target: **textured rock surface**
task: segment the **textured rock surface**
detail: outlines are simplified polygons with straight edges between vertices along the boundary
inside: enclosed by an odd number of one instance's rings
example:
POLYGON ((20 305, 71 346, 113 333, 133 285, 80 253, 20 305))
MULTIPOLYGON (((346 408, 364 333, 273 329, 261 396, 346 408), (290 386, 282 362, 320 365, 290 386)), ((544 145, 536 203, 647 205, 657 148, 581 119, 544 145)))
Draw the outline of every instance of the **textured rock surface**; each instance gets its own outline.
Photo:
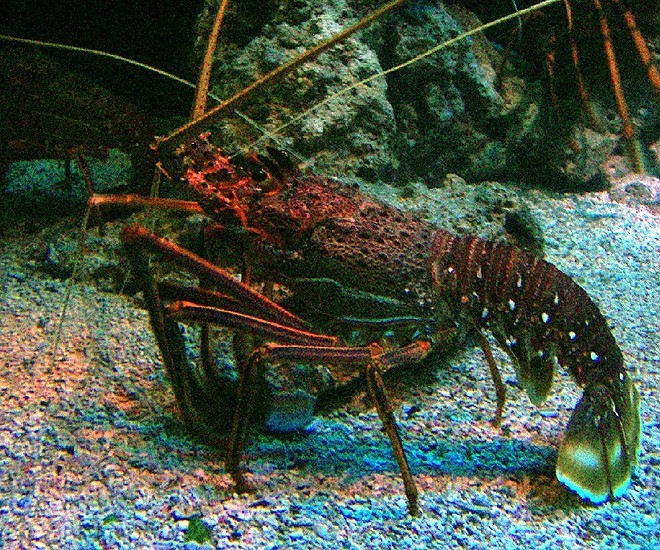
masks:
MULTIPOLYGON (((482 38, 474 41, 469 39, 417 63, 411 67, 374 80, 322 106, 284 131, 284 141, 306 158, 313 157, 312 167, 339 175, 356 175, 368 181, 385 181, 402 185, 415 178, 431 184, 449 172, 455 172, 472 181, 502 175, 505 161, 504 136, 507 124, 514 122, 512 100, 503 99, 495 88, 495 66, 499 58, 494 49, 482 38)), ((271 130, 297 116, 301 111, 368 76, 401 63, 462 32, 465 28, 443 5, 413 3, 311 62, 244 108, 244 113, 260 122, 267 115, 266 129, 271 130)), ((301 4, 271 11, 271 18, 245 46, 225 42, 219 50, 214 92, 221 97, 226 97, 282 63, 346 26, 366 11, 366 7, 338 0, 313 9, 301 4)), ((217 131, 229 145, 239 136, 244 145, 247 135, 244 124, 240 130, 231 121, 224 121, 217 131)), ((461 11, 459 18, 472 26, 478 21, 461 11)))
MULTIPOLYGON (((311 168, 322 172, 330 170, 360 175, 372 180, 391 166, 389 138, 395 131, 394 115, 386 96, 385 78, 379 78, 317 109, 285 131, 283 141, 305 158, 315 155, 311 168)), ((341 30, 352 22, 354 14, 342 0, 322 3, 311 9, 303 3, 294 3, 273 11, 272 17, 259 31, 259 35, 240 48, 234 43, 225 44, 218 51, 213 92, 221 97, 226 98, 278 66, 341 30)), ((359 38, 351 37, 338 46, 321 55, 320 59, 306 64, 240 110, 261 125, 267 116, 266 130, 270 130, 290 121, 305 109, 346 87, 381 70, 377 55, 359 38)), ((233 121, 225 121, 218 127, 220 142, 230 147, 244 147, 250 136, 260 137, 261 133, 242 122, 238 128, 233 121)))
MULTIPOLYGON (((377 79, 323 105, 282 131, 281 140, 309 160, 315 169, 334 175, 356 175, 370 182, 380 181, 402 186, 418 180, 432 186, 448 173, 456 173, 470 182, 499 178, 563 189, 588 190, 607 185, 605 164, 618 144, 616 114, 612 112, 608 78, 595 80, 593 92, 601 118, 615 120, 593 131, 579 104, 569 98, 577 84, 562 75, 570 72, 570 62, 562 50, 557 63, 563 79, 555 83, 562 95, 556 112, 550 104, 546 81, 542 75, 543 49, 532 40, 563 30, 563 20, 550 10, 546 26, 531 24, 524 27, 524 40, 502 71, 502 50, 513 22, 498 32, 499 44, 479 35, 463 40, 407 67, 377 79), (563 119, 563 128, 556 123, 557 116, 563 119)), ((290 121, 312 105, 378 71, 389 69, 479 24, 479 20, 463 7, 431 2, 411 2, 297 71, 261 97, 251 100, 242 110, 269 132, 290 121)), ((237 37, 229 29, 217 56, 215 91, 225 97, 352 22, 373 8, 372 3, 337 0, 319 5, 315 2, 275 3, 262 13, 261 25, 237 37)), ((641 95, 630 94, 635 126, 645 129, 644 142, 652 141, 657 129, 657 109, 652 108, 650 85, 641 81, 633 71, 633 84, 641 95)), ((260 137, 262 133, 226 119, 217 128, 222 141, 235 147, 260 137)), ((236 15, 238 20, 251 14, 247 8, 236 15)), ((478 10, 490 20, 496 12, 478 10)), ((626 55, 625 60, 634 63, 634 57, 626 55)), ((612 26, 621 27, 615 17, 612 26)), ((657 169, 651 159, 649 169, 657 169)))

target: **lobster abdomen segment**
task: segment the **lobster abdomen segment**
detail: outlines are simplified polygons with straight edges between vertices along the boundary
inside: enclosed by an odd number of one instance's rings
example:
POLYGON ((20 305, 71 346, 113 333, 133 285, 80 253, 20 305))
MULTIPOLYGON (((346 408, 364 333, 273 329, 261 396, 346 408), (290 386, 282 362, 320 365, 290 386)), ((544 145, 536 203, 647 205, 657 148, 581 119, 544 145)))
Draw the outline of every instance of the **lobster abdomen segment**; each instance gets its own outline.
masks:
POLYGON ((436 236, 431 269, 435 295, 443 296, 479 327, 488 328, 513 360, 521 383, 528 391, 533 402, 543 402, 550 388, 544 379, 554 367, 555 359, 569 370, 579 385, 585 387, 592 380, 617 377, 624 370, 621 353, 600 311, 585 291, 571 279, 551 264, 524 251, 501 242, 488 241, 468 236, 456 237, 443 231, 436 236))

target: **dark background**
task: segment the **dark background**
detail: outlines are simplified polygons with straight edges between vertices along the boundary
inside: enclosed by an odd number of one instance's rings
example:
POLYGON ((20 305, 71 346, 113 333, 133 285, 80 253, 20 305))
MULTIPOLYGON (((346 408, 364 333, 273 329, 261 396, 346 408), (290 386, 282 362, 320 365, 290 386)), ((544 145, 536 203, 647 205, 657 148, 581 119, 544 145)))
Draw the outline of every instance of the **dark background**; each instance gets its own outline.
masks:
MULTIPOLYGON (((202 8, 203 0, 122 0, 102 1, 85 0, 74 2, 67 0, 36 1, 32 0, 3 0, 0 7, 0 29, 2 33, 20 37, 67 44, 110 52, 148 64, 194 82, 197 70, 192 53, 195 37, 196 18, 202 8)), ((155 116, 167 116, 171 114, 188 114, 192 101, 192 90, 171 80, 127 64, 87 54, 72 53, 48 48, 44 49, 48 54, 64 60, 73 68, 117 94, 135 102, 155 116)), ((0 48, 12 47, 10 42, 0 41, 0 48)))

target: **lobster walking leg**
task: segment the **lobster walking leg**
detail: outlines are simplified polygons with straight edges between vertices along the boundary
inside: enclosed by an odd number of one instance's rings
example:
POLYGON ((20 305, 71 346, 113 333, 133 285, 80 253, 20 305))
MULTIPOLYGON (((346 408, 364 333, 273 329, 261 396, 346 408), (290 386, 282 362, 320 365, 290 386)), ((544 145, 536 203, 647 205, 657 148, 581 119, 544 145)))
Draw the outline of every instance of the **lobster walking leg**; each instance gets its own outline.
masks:
POLYGON ((278 322, 285 323, 293 327, 300 328, 304 327, 304 322, 299 318, 239 281, 220 268, 170 241, 159 237, 140 226, 130 226, 123 229, 122 236, 124 242, 130 246, 142 247, 159 253, 163 256, 174 261, 181 267, 204 276, 229 295, 246 303, 253 311, 258 312, 262 317, 278 322))
MULTIPOLYGON (((214 431, 205 420, 210 416, 200 412, 206 404, 206 393, 196 377, 189 375, 183 340, 176 323, 165 314, 159 287, 150 272, 147 261, 139 246, 128 241, 127 250, 133 273, 143 292, 145 302, 161 356, 179 404, 184 422, 197 433, 206 437, 215 437, 214 431)), ((205 386, 221 389, 222 385, 212 381, 205 386)), ((180 288, 166 288, 166 292, 181 292, 180 288)), ((212 415, 216 412, 211 409, 214 404, 210 403, 207 412, 212 415)), ((242 487, 241 479, 235 478, 237 486, 242 487)), ((211 373, 212 369, 201 369, 206 374, 211 373)), ((244 375, 241 380, 250 378, 244 375)))
MULTIPOLYGON (((243 374, 246 380, 242 397, 239 397, 239 405, 249 410, 249 398, 254 395, 251 383, 247 382, 248 376, 254 380, 256 367, 268 359, 287 360, 298 360, 334 363, 340 362, 363 367, 370 397, 374 403, 391 445, 402 476, 410 514, 414 516, 419 515, 418 500, 418 491, 411 473, 394 415, 389 404, 381 372, 400 364, 419 361, 428 355, 430 347, 426 341, 418 341, 399 349, 383 353, 380 346, 335 348, 306 346, 269 344, 255 351, 248 363, 249 367, 243 374)), ((245 483, 239 468, 240 455, 246 431, 245 419, 238 417, 246 413, 237 407, 236 415, 227 462, 227 468, 237 483, 245 483)))
MULTIPOLYGON (((384 353, 378 344, 367 347, 332 347, 317 345, 291 345, 269 344, 255 350, 245 362, 241 361, 238 397, 226 461, 227 470, 235 481, 240 490, 245 490, 247 486, 240 468, 241 457, 255 395, 255 388, 263 375, 263 364, 268 360, 292 360, 331 363, 341 363, 363 367, 367 383, 367 389, 386 431, 402 475, 410 513, 413 517, 419 513, 417 502, 418 494, 405 454, 394 416, 389 405, 380 371, 402 364, 421 360, 429 353, 430 345, 423 340, 396 350, 384 353)), ((317 338, 320 342, 330 337, 300 331, 294 328, 276 324, 230 311, 183 302, 176 302, 166 309, 168 317, 180 321, 211 323, 259 332, 285 340, 310 342, 317 338)))
POLYGON ((492 423, 494 427, 498 427, 501 425, 503 410, 506 398, 506 391, 496 362, 493 355, 491 347, 481 330, 478 327, 475 332, 478 342, 483 352, 489 367, 493 381, 495 386, 497 407, 495 416, 492 423))
POLYGON ((264 376, 264 362, 259 357, 258 350, 251 353, 249 357, 244 357, 249 348, 254 349, 253 338, 244 332, 240 332, 235 335, 234 349, 237 356, 236 361, 239 371, 239 383, 237 391, 237 401, 233 416, 232 427, 225 462, 226 469, 233 480, 239 492, 246 492, 250 489, 244 478, 240 465, 247 433, 252 414, 257 392, 257 388, 264 376))
MULTIPOLYGON (((353 365, 363 370, 368 392, 376 407, 400 469, 411 515, 418 515, 418 492, 413 480, 394 416, 388 402, 381 372, 405 363, 416 362, 424 358, 430 350, 429 342, 417 341, 401 348, 385 352, 376 343, 366 347, 337 347, 338 338, 304 331, 300 319, 233 278, 212 264, 170 242, 155 236, 142 228, 133 226, 125 229, 123 234, 132 264, 145 295, 145 300, 164 362, 171 378, 186 421, 194 431, 208 435, 217 423, 207 421, 216 414, 215 407, 226 411, 227 406, 214 398, 189 370, 177 322, 210 323, 238 330, 237 362, 239 370, 239 382, 234 396, 226 468, 240 490, 247 490, 247 484, 240 468, 243 447, 252 417, 257 390, 263 379, 266 361, 292 360, 353 365), (232 308, 237 300, 248 301, 240 305, 247 313, 178 300, 166 306, 161 303, 159 286, 153 279, 142 251, 144 247, 155 250, 208 280, 220 285, 228 294, 226 302, 232 308), (279 341, 286 344, 266 344, 253 351, 252 335, 279 341)), ((212 298, 210 291, 196 291, 197 296, 212 298)), ((167 292, 181 292, 180 287, 164 286, 167 292)))
MULTIPOLYGON (((374 359, 367 364, 366 371, 367 386, 371 397, 375 404, 381 421, 389 438, 401 472, 408 501, 410 514, 416 517, 419 513, 417 502, 418 498, 418 491, 413 479, 397 427, 396 421, 388 402, 384 384, 380 373, 385 356, 381 359, 374 359)), ((419 360, 429 352, 422 347, 423 342, 418 342, 412 346, 418 346, 419 360)), ((415 349, 407 346, 414 353, 415 349)))
MULTIPOLYGON (((213 408, 213 404, 203 399, 206 393, 202 385, 198 379, 190 375, 185 366, 187 361, 184 341, 176 323, 165 315, 159 286, 154 279, 149 268, 147 259, 142 252, 139 246, 129 244, 125 247, 134 276, 142 290, 145 303, 150 319, 150 323, 160 350, 162 359, 176 396, 177 401, 180 405, 184 422, 196 432, 206 437, 214 437, 214 430, 204 422, 205 415, 199 410, 203 407, 213 408)), ((217 381, 211 381, 208 385, 223 388, 217 381)))
POLYGON ((616 58, 608 21, 600 0, 593 0, 594 6, 599 16, 601 33, 605 50, 612 88, 615 99, 623 127, 623 136, 628 150, 628 154, 634 171, 640 173, 644 173, 643 155, 632 125, 630 114, 623 90, 618 64, 616 58))

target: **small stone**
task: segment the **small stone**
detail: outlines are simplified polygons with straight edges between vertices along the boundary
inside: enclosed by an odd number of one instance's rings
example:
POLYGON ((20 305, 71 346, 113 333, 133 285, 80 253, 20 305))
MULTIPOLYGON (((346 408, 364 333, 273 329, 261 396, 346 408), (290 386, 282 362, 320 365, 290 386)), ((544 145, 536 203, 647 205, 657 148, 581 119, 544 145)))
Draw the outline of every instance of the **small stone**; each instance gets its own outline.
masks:
POLYGON ((31 505, 31 498, 27 496, 18 499, 17 504, 19 508, 24 509, 31 505))
POLYGON ((289 537, 293 540, 301 540, 304 536, 304 534, 300 531, 293 531, 289 533, 289 537))
POLYGON ((187 515, 183 514, 180 510, 174 509, 171 513, 172 518, 177 521, 187 519, 187 515))
POLYGON ((181 520, 176 522, 176 528, 180 531, 184 532, 188 530, 189 526, 189 521, 187 520, 181 520))

